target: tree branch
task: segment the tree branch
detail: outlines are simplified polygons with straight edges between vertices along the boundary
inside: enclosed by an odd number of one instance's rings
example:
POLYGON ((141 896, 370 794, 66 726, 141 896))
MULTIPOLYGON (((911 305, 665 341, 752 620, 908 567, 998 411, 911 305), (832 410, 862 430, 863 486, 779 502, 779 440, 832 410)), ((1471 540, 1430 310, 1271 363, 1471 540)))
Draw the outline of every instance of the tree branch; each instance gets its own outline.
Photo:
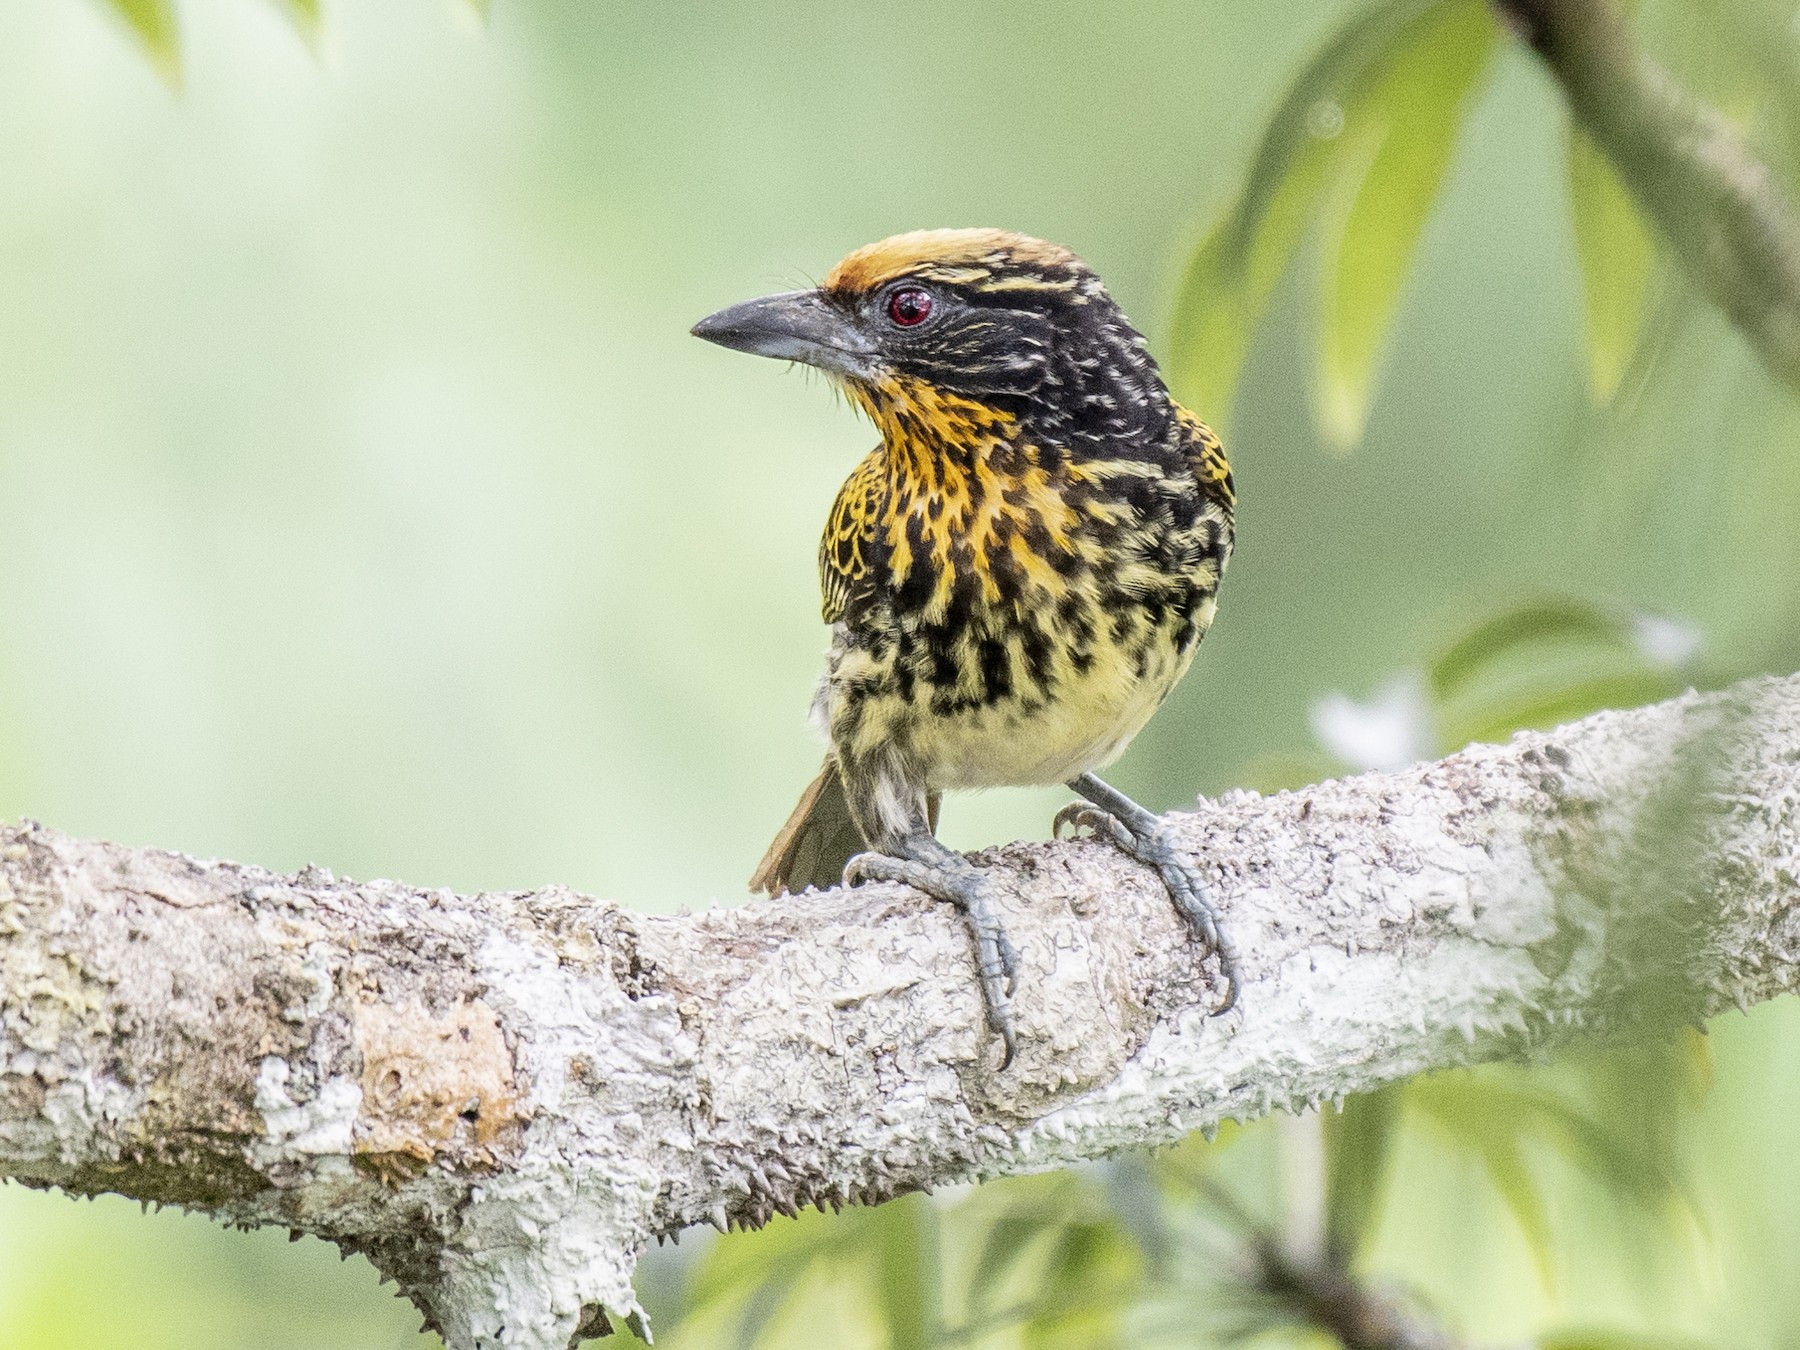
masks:
POLYGON ((1713 108, 1687 94, 1669 73, 1637 50, 1627 25, 1607 0, 1494 0, 1496 7, 1543 60, 1562 87, 1577 124, 1605 153, 1642 209, 1657 224, 1700 289, 1748 336, 1771 372, 1800 392, 1800 219, 1775 178, 1735 126, 1713 108))
POLYGON ((1331 1336, 1345 1350, 1464 1350, 1464 1346, 1438 1327, 1409 1312, 1395 1299, 1361 1281, 1341 1266, 1327 1261, 1302 1261, 1265 1236, 1255 1241, 1253 1287, 1260 1296, 1292 1314, 1300 1325, 1315 1327, 1331 1336))
POLYGON ((871 1203, 918 1187, 1050 1168, 1282 1107, 1300 1107, 1438 1067, 1523 1054, 1572 1038, 1762 999, 1792 986, 1800 940, 1800 678, 1763 681, 1470 749, 1437 763, 1266 798, 1233 792, 1174 822, 1180 841, 1202 859, 1242 955, 1244 990, 1236 1013, 1208 1018, 1220 990, 1153 876, 1100 843, 1017 844, 987 855, 1005 918, 1023 953, 1019 1063, 998 1075, 960 919, 905 888, 876 884, 679 917, 637 915, 565 890, 463 896, 306 870, 296 876, 77 839, 34 824, 0 830, 0 1174, 77 1193, 108 1191, 202 1209, 229 1223, 286 1225, 363 1253, 402 1284, 454 1350, 502 1346, 554 1350, 636 1310, 630 1274, 649 1238, 697 1222, 755 1225, 806 1204, 871 1203))
POLYGON ((1207 1177, 1199 1185, 1207 1200, 1225 1216, 1246 1241, 1247 1268, 1239 1279, 1245 1291, 1272 1310, 1271 1323, 1280 1320, 1323 1331, 1346 1350, 1466 1350, 1445 1331, 1405 1309, 1398 1300, 1355 1276, 1339 1254, 1322 1249, 1297 1250, 1294 1244, 1259 1223, 1228 1189, 1207 1177))

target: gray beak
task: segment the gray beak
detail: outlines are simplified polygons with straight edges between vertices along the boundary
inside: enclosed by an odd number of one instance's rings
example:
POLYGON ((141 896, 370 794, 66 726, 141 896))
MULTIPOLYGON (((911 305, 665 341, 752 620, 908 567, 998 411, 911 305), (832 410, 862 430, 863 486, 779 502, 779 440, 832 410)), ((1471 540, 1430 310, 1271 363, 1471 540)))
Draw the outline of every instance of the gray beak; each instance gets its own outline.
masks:
POLYGON ((868 375, 878 350, 849 316, 830 303, 816 289, 771 295, 728 307, 703 319, 692 328, 693 335, 725 347, 767 357, 802 362, 837 375, 854 377, 868 375))

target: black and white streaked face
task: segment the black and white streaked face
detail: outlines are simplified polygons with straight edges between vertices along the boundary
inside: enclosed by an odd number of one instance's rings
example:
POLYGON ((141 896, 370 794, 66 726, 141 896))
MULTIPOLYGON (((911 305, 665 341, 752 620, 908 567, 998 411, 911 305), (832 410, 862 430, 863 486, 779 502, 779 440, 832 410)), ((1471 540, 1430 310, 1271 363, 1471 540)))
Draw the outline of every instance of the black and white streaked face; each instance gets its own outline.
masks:
POLYGON ((694 333, 722 345, 817 366, 849 385, 861 401, 875 405, 919 386, 988 407, 1042 433, 1116 438, 1139 435, 1168 417, 1168 395, 1146 345, 1090 269, 1069 250, 1020 235, 991 230, 939 230, 896 236, 851 253, 816 290, 792 292, 736 305, 700 322, 694 333))

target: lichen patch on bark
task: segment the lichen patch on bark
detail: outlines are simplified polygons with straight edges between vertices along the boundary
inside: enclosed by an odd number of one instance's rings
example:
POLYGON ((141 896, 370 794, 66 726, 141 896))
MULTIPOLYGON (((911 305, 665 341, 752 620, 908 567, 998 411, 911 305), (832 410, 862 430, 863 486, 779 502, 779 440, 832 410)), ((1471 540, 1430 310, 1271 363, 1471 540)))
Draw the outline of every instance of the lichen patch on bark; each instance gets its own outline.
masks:
POLYGON ((514 1076, 512 1059, 495 1012, 478 998, 435 1014, 416 1001, 398 1005, 363 1003, 355 1012, 357 1045, 362 1057, 360 1112, 353 1131, 353 1150, 358 1167, 386 1180, 415 1176, 442 1153, 462 1166, 498 1167, 516 1153, 519 1129, 527 1117, 514 1076))

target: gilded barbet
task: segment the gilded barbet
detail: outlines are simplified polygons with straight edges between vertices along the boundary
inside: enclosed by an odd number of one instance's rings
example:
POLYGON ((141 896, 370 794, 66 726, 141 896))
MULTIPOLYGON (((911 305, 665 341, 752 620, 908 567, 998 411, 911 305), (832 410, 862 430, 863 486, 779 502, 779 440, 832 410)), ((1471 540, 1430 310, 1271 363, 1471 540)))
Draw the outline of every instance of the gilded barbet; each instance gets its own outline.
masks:
POLYGON ((726 347, 821 369, 874 421, 882 439, 841 486, 820 543, 819 568, 831 645, 813 711, 830 744, 824 765, 757 869, 751 888, 773 893, 843 881, 900 881, 960 908, 970 928, 990 1028, 1002 1040, 1004 1069, 1018 1048, 1012 1000, 1020 965, 980 869, 934 837, 939 796, 947 790, 1065 783, 1084 800, 1060 812, 1056 825, 1089 829, 1156 871, 1195 938, 1220 961, 1227 1009, 1236 998, 1235 958, 1193 862, 1180 855, 1159 818, 1095 776, 1121 754, 1184 674, 1215 614, 1217 591, 1233 546, 1234 485, 1219 438, 1171 396, 1145 342, 1092 271, 1067 248, 992 228, 903 233, 852 252, 816 287, 736 304, 699 322, 693 334, 726 347))

